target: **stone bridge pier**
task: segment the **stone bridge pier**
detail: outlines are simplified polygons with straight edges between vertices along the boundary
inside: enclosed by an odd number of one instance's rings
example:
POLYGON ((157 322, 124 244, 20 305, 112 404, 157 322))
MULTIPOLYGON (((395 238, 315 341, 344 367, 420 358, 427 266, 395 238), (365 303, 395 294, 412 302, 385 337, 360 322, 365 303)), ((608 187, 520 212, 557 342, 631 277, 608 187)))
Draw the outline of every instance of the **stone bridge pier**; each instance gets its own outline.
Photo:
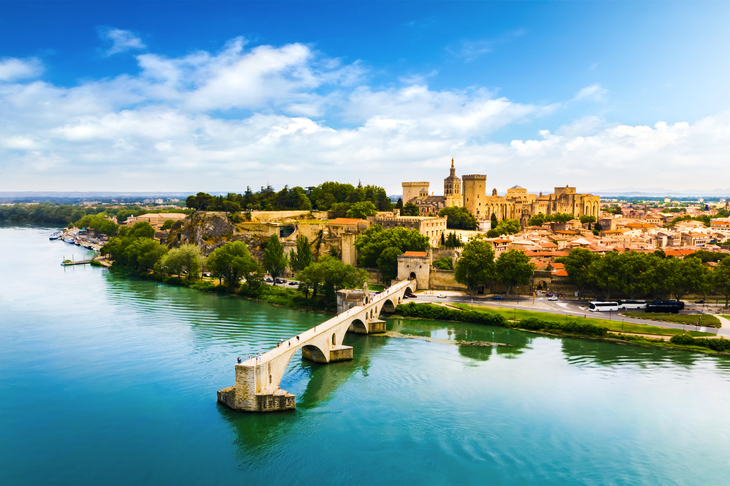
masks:
POLYGON ((322 364, 353 359, 353 348, 342 344, 346 332, 368 334, 385 332, 385 321, 379 319, 381 312, 393 312, 406 296, 415 290, 415 282, 406 280, 398 283, 371 298, 366 287, 359 297, 354 293, 342 299, 342 306, 338 295, 338 315, 292 338, 258 358, 253 358, 235 366, 235 385, 218 391, 218 401, 233 409, 252 412, 260 412, 292 410, 296 407, 295 396, 281 389, 279 385, 292 356, 300 350, 303 358, 322 364))

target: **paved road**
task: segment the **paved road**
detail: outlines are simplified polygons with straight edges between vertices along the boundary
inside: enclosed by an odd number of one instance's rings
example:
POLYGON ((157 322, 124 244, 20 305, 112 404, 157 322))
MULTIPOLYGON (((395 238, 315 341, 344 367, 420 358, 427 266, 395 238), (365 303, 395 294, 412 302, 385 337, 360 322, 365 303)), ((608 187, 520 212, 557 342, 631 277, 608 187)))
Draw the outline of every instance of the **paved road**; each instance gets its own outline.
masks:
MULTIPOLYGON (((510 309, 517 309, 542 312, 577 317, 588 317, 599 318, 621 322, 633 323, 660 327, 701 331, 730 337, 730 329, 724 328, 720 329, 705 327, 696 327, 692 325, 687 325, 657 321, 652 321, 623 316, 612 313, 595 313, 588 311, 587 302, 583 301, 563 299, 559 301, 549 301, 543 296, 534 299, 523 297, 519 302, 515 299, 511 300, 495 301, 488 297, 472 297, 461 295, 448 295, 444 298, 437 298, 442 293, 433 290, 433 294, 418 293, 418 297, 412 300, 420 302, 444 302, 486 305, 510 309)), ((700 310, 703 306, 690 304, 688 308, 700 310)))

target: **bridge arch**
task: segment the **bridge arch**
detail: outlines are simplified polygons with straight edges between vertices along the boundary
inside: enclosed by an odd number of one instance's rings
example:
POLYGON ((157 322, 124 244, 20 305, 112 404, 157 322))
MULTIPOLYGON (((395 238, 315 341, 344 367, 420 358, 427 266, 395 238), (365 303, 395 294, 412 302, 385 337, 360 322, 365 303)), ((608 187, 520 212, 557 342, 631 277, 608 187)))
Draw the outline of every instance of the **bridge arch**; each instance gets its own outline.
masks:
POLYGON ((325 351, 316 344, 310 344, 302 347, 302 353, 303 357, 315 362, 321 363, 325 363, 329 361, 329 350, 325 351))
POLYGON ((388 300, 385 300, 381 309, 381 313, 387 313, 391 314, 395 312, 396 304, 390 299, 386 299, 388 300))
POLYGON ((352 321, 351 326, 354 332, 359 333, 367 334, 368 330, 367 327, 363 321, 359 319, 356 319, 352 321))

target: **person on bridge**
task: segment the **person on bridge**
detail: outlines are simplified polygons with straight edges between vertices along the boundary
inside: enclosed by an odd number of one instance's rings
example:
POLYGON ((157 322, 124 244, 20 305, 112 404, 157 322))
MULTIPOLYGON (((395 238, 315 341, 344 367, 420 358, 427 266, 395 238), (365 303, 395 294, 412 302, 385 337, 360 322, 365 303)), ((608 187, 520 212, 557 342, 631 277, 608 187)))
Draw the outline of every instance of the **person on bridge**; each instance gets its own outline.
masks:
POLYGON ((296 338, 298 342, 300 339, 300 338, 297 334, 296 338))
POLYGON ((239 365, 242 361, 240 355, 238 358, 237 356, 237 361, 239 365))

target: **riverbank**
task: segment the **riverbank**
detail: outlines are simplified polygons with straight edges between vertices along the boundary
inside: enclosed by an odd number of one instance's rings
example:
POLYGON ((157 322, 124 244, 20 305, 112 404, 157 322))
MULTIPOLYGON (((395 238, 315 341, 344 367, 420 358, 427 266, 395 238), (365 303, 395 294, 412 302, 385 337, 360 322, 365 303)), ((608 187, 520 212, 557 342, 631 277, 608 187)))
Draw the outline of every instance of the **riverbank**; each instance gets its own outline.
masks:
POLYGON ((638 334, 630 334, 614 331, 606 327, 573 320, 562 322, 548 321, 533 317, 510 320, 501 314, 483 309, 477 310, 472 309, 466 310, 431 304, 417 304, 411 303, 396 307, 396 314, 405 318, 472 323, 513 329, 550 336, 578 338, 617 344, 626 344, 644 347, 654 347, 702 353, 712 355, 730 356, 730 343, 723 339, 708 339, 702 336, 693 336, 692 333, 705 335, 709 333, 683 332, 674 335, 668 342, 660 336, 652 338, 649 333, 638 334), (710 343, 715 340, 719 343, 710 343))
POLYGON ((118 275, 152 281, 164 284, 241 298, 255 302, 270 304, 276 306, 289 308, 305 312, 313 312, 328 315, 335 315, 334 306, 329 307, 322 297, 313 298, 306 298, 296 290, 290 288, 263 284, 254 292, 242 287, 234 291, 224 285, 211 280, 189 280, 179 277, 167 276, 154 273, 143 273, 127 269, 109 266, 108 270, 118 275))

